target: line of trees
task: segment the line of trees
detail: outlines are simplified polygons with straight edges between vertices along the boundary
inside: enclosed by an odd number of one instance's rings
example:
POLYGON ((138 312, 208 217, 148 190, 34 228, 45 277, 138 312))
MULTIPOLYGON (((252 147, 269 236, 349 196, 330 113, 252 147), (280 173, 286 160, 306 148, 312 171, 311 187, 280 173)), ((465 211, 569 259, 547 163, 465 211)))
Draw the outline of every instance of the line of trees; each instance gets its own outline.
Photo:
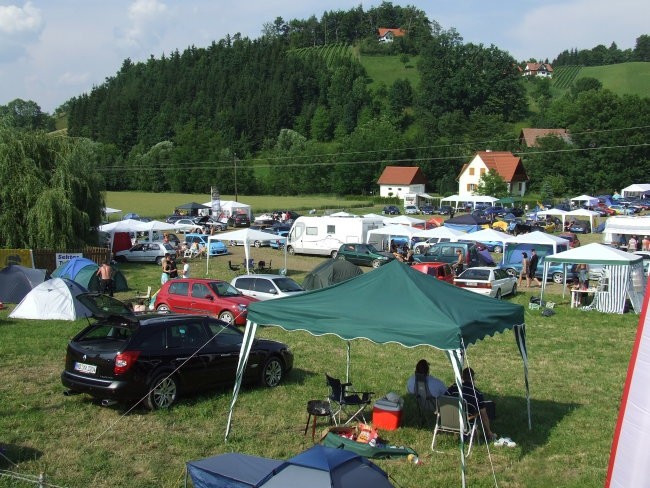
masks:
POLYGON ((601 44, 591 49, 579 50, 575 48, 569 50, 565 50, 551 63, 554 67, 575 65, 590 66, 597 66, 615 64, 634 61, 646 62, 650 62, 650 36, 646 35, 641 35, 636 40, 634 49, 620 50, 614 41, 609 47, 601 44))

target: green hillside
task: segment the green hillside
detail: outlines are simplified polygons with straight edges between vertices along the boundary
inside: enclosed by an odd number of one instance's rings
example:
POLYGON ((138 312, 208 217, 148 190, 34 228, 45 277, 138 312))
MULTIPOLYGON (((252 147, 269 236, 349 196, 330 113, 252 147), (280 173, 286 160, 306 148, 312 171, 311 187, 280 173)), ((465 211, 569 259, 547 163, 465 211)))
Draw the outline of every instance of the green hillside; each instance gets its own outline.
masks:
POLYGON ((603 85, 603 87, 608 89, 619 95, 628 94, 637 95, 643 97, 650 97, 650 62, 631 62, 619 64, 593 67, 583 67, 576 78, 589 77, 598 79, 603 85))
POLYGON ((416 67, 418 58, 417 56, 410 56, 405 64, 401 59, 400 55, 360 55, 360 61, 363 66, 372 80, 371 87, 376 87, 380 82, 390 87, 397 79, 405 79, 409 81, 414 88, 419 84, 419 74, 416 67))
POLYGON ((604 87, 619 95, 629 94, 644 97, 650 97, 650 62, 630 62, 619 64, 589 67, 571 66, 561 66, 555 69, 553 79, 553 88, 561 90, 569 89, 577 79, 587 77, 594 78, 600 81, 604 87))

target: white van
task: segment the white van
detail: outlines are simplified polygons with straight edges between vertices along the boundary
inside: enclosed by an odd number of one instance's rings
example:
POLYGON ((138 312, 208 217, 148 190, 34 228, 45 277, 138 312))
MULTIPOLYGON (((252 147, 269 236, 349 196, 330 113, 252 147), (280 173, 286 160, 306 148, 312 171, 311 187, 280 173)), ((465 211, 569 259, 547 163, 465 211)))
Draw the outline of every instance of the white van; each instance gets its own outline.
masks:
POLYGON ((290 254, 309 254, 335 257, 340 246, 345 243, 365 243, 368 231, 383 227, 383 218, 349 217, 338 217, 326 216, 322 217, 300 216, 294 223, 288 235, 287 250, 290 254))

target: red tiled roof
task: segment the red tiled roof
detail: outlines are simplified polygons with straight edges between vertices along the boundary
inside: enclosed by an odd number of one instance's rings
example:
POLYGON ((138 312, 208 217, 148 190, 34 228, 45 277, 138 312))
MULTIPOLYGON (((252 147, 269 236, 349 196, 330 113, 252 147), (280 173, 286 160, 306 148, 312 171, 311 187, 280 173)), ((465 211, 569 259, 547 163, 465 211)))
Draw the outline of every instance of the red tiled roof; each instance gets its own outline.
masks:
POLYGON ((406 32, 400 28, 378 28, 378 33, 379 37, 384 37, 388 32, 392 32, 393 36, 398 37, 405 36, 406 32))
POLYGON ((477 154, 488 168, 488 170, 495 169, 500 176, 507 182, 520 181, 527 181, 528 178, 520 158, 507 151, 479 151, 477 154))
POLYGON ((524 141, 527 147, 533 147, 537 145, 537 139, 543 137, 554 135, 563 139, 568 142, 569 136, 567 129, 557 128, 548 129, 536 128, 524 128, 521 132, 519 138, 520 142, 524 141))
POLYGON ((534 63, 528 62, 530 63, 526 63, 526 70, 531 71, 539 71, 543 66, 549 72, 553 72, 553 69, 550 63, 534 63))
POLYGON ((409 167, 387 166, 382 173, 377 182, 380 185, 385 185, 389 184, 398 185, 425 184, 427 183, 426 177, 424 176, 419 167, 409 167))

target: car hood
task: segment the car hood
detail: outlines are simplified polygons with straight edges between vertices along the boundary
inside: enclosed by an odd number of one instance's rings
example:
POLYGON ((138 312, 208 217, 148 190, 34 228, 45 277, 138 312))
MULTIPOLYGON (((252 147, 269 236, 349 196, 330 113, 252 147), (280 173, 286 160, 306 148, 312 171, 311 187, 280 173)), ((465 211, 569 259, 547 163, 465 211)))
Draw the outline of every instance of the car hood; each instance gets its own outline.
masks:
POLYGON ((259 301, 258 299, 244 295, 240 295, 236 296, 222 296, 218 298, 233 305, 244 304, 248 306, 252 303, 259 301))

